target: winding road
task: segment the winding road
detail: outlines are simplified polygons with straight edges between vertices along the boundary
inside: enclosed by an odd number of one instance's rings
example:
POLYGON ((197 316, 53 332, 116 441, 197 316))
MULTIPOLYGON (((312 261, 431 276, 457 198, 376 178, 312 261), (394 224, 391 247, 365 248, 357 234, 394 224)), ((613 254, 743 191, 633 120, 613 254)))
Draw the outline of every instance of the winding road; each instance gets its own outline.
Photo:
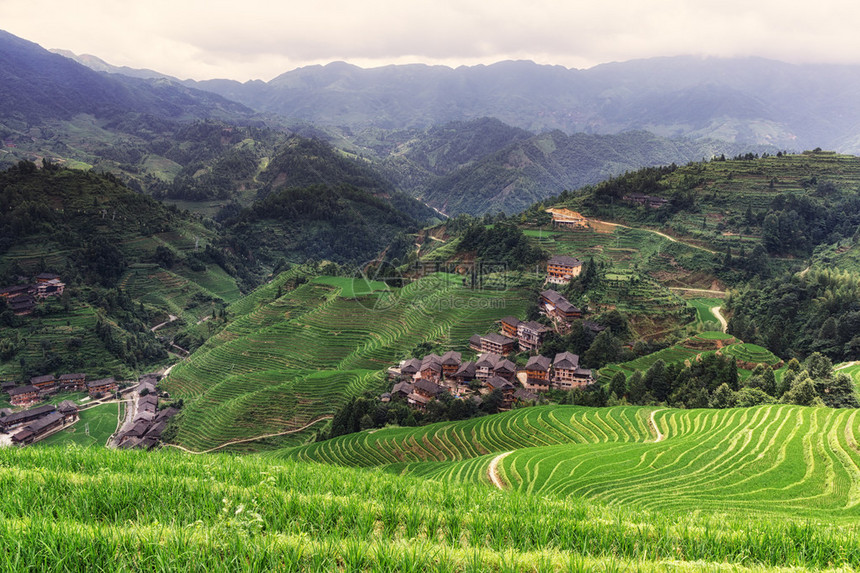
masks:
POLYGON ((653 410, 650 416, 650 422, 657 435, 656 440, 655 438, 654 443, 660 442, 666 437, 660 430, 656 423, 655 416, 656 413, 662 410, 653 410))
POLYGON ((713 315, 717 318, 721 325, 721 331, 725 333, 727 330, 727 322, 725 318, 721 313, 721 306, 715 306, 710 309, 713 315))
POLYGON ((299 428, 282 432, 258 436, 250 438, 229 441, 210 449, 202 451, 196 451, 190 450, 182 446, 175 444, 163 444, 164 447, 172 447, 183 451, 190 454, 199 455, 210 453, 231 445, 250 442, 272 437, 294 434, 307 429, 320 421, 333 418, 333 415, 326 415, 315 418, 307 424, 299 428))

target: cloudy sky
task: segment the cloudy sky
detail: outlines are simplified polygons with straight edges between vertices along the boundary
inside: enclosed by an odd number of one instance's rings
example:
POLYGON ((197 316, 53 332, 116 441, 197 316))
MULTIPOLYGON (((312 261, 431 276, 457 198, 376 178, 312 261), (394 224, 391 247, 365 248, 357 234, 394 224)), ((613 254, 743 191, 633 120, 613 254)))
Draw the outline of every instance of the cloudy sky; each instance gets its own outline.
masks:
POLYGON ((523 59, 581 69, 605 62, 682 54, 728 56, 756 55, 791 62, 860 63, 860 4, 852 1, 732 0, 713 1, 689 0, 432 0, 278 0, 0 0, 0 28, 46 47, 96 55, 112 64, 152 69, 182 78, 270 79, 286 71, 306 65, 342 60, 364 67, 417 62, 452 66, 486 64, 508 59, 523 59))

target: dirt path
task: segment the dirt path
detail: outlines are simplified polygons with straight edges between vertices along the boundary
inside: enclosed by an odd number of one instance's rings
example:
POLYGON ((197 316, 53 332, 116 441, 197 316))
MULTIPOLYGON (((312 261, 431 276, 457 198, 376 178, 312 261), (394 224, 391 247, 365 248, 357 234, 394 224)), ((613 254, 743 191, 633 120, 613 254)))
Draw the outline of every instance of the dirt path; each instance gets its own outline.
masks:
POLYGON ((163 446, 176 448, 190 454, 199 455, 210 453, 231 445, 250 442, 272 437, 276 437, 300 432, 314 425, 320 421, 333 418, 333 415, 325 415, 314 419, 306 425, 299 428, 282 432, 258 436, 250 438, 236 440, 232 440, 218 446, 200 452, 191 450, 176 444, 163 444, 163 446))
POLYGON ((725 333, 727 330, 727 322, 725 318, 720 311, 722 307, 720 306, 716 306, 709 309, 712 313, 719 321, 721 325, 721 331, 725 333))
POLYGON ((650 416, 650 422, 657 435, 656 440, 655 438, 654 443, 661 442, 666 437, 660 430, 656 423, 655 416, 656 413, 662 410, 653 410, 650 416))
POLYGON ((709 289, 703 289, 683 287, 668 287, 668 290, 673 291, 677 291, 697 293, 705 294, 710 295, 717 295, 724 296, 729 294, 725 291, 709 289))
POLYGON ((857 365, 860 361, 850 361, 852 362, 847 362, 838 366, 834 368, 834 371, 838 371, 844 369, 857 365))
POLYGON ((672 242, 683 244, 687 246, 705 251, 712 254, 716 254, 716 251, 711 250, 701 246, 676 239, 664 233, 650 229, 639 227, 631 227, 626 225, 598 220, 594 219, 595 222, 605 225, 645 231, 658 235, 672 242))
POLYGON ((168 320, 152 327, 150 332, 154 332, 159 329, 169 324, 178 319, 178 316, 177 316, 170 314, 168 315, 169 319, 168 320))
POLYGON ((488 476, 493 484, 499 489, 505 489, 507 487, 498 474, 498 466, 502 459, 514 452, 512 451, 508 451, 497 456, 492 460, 488 469, 488 476))

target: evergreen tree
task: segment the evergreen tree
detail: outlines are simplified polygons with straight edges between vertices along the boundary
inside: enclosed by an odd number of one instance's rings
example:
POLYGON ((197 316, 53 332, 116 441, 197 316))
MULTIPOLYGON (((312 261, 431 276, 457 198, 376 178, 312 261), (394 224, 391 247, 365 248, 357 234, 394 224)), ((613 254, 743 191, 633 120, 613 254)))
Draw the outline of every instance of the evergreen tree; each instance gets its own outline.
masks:
POLYGON ((615 373, 609 384, 609 389, 610 393, 615 395, 617 399, 627 394, 627 380, 626 375, 620 371, 615 373))

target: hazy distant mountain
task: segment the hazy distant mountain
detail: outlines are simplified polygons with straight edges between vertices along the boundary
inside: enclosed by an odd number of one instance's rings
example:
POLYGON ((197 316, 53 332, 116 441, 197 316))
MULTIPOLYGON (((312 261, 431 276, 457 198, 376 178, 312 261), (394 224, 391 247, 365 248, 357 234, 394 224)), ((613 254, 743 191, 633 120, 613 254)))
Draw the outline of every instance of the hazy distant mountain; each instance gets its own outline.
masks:
POLYGON ((65 57, 73 60, 95 71, 117 74, 144 79, 176 79, 165 74, 147 69, 137 69, 124 66, 115 66, 108 63, 94 55, 86 54, 76 54, 68 50, 58 49, 51 49, 50 52, 61 55, 65 57))
POLYGON ((719 58, 674 57, 605 64, 584 71, 523 61, 455 68, 422 65, 388 66, 366 70, 341 62, 292 70, 266 83, 219 80, 190 83, 260 110, 318 124, 396 128, 421 127, 490 116, 510 125, 534 131, 560 129, 566 132, 611 133, 643 129, 662 135, 721 139, 738 143, 770 144, 791 149, 822 147, 860 153, 860 107, 855 99, 860 90, 860 66, 796 65, 756 58, 731 59, 719 58))

